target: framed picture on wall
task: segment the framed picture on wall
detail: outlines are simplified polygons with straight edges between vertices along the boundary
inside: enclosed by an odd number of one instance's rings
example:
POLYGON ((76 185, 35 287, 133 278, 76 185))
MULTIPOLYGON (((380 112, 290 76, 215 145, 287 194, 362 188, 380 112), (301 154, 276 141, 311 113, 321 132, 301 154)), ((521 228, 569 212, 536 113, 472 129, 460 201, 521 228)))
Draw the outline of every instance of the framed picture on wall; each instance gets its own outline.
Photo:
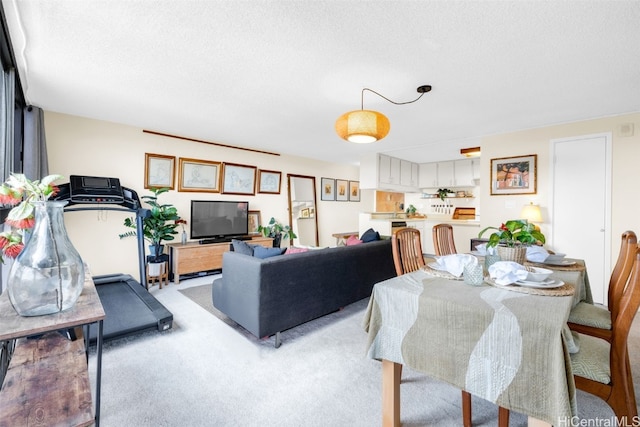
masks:
POLYGON ((529 155, 516 157, 508 157, 491 159, 491 195, 536 194, 536 187, 537 173, 536 169, 537 155, 533 154, 529 155))
POLYGON ((230 194, 236 194, 255 195, 255 190, 256 172, 257 168, 253 166, 229 163, 223 163, 223 193, 230 194))
POLYGON ((191 192, 208 192, 215 193, 220 192, 221 163, 217 162, 193 159, 185 158, 179 158, 179 174, 178 191, 191 192))
POLYGON ((326 201, 335 201, 335 179, 329 178, 321 178, 321 200, 326 201))
POLYGON ((277 171, 259 170, 258 179, 259 186, 258 193, 276 194, 280 194, 281 184, 281 172, 277 171))
POLYGON ((162 154, 145 153, 145 179, 144 188, 165 188, 174 189, 175 173, 175 156, 161 155, 162 154))
POLYGON ((349 197, 349 191, 348 184, 349 184, 347 180, 336 179, 336 200, 339 201, 348 201, 349 197))
POLYGON ((249 234, 261 234, 258 232, 258 228, 261 224, 261 215, 260 211, 256 210, 249 210, 248 215, 248 226, 249 234))
POLYGON ((360 200, 360 194, 359 181, 349 181, 349 201, 359 202, 360 200))

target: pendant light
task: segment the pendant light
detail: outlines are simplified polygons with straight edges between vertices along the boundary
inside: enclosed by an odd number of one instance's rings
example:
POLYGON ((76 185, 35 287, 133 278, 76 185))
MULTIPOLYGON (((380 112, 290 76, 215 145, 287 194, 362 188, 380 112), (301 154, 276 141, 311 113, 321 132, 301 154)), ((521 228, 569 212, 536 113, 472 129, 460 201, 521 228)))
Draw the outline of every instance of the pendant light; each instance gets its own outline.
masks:
POLYGON ((381 113, 371 110, 365 110, 363 104, 364 91, 369 91, 396 105, 401 105, 414 103, 433 88, 429 85, 418 86, 417 91, 420 95, 414 100, 405 102, 395 102, 389 99, 377 92, 368 88, 363 88, 361 94, 361 110, 357 110, 348 112, 339 117, 334 125, 337 133, 341 138, 353 143, 369 143, 377 141, 383 138, 389 133, 390 127, 390 123, 387 117, 381 113))

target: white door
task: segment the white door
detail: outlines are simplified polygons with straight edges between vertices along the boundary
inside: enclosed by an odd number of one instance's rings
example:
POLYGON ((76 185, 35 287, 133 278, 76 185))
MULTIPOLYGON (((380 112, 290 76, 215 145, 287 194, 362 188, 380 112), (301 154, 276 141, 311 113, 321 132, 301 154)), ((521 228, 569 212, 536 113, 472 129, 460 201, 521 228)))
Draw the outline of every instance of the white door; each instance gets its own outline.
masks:
POLYGON ((611 134, 600 134, 551 141, 551 149, 553 162, 551 224, 553 248, 558 252, 566 253, 568 257, 585 259, 594 302, 606 304, 608 284, 611 270, 610 263, 611 232, 610 228, 611 172, 611 134))

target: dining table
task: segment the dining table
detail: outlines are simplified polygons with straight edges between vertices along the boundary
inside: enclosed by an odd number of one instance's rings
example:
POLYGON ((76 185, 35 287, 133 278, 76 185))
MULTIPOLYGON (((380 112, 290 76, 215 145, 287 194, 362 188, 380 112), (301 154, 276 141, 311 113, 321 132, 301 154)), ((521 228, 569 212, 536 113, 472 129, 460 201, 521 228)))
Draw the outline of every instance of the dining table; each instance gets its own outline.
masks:
POLYGON ((429 267, 430 263, 422 269, 377 283, 373 289, 362 325, 368 334, 367 357, 382 361, 382 426, 400 427, 400 377, 403 365, 510 410, 529 416, 529 425, 561 425, 577 415, 576 392, 569 354, 579 349, 566 324, 571 308, 580 301, 593 302, 585 264, 580 260, 569 260, 564 265, 550 266, 533 263, 526 264, 553 269, 552 279, 563 282, 562 286, 548 289, 517 286, 499 286, 488 278, 479 286, 466 285, 459 277, 429 267))

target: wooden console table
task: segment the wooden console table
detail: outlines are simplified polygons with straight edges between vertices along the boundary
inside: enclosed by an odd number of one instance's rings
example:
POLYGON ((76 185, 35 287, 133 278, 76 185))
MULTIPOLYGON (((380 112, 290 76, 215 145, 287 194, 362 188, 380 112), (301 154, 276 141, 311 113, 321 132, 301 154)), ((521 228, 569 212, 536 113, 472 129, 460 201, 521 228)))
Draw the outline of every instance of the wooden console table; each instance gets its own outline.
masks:
MULTIPOLYGON (((0 426, 52 425, 99 425, 100 410, 103 325, 105 313, 92 279, 87 270, 83 290, 76 304, 69 310, 49 315, 27 317, 19 316, 12 306, 5 291, 0 297, 0 342, 15 343, 13 358, 1 358, 8 366, 3 366, 1 371, 7 373, 0 394, 0 426), (88 367, 89 328, 90 324, 97 324, 96 356, 95 417, 92 413, 90 385, 88 367), (70 341, 53 331, 76 330, 83 340, 70 341), (37 339, 25 338, 41 334, 45 335, 37 339)), ((5 349, 11 349, 14 345, 5 345, 5 349)))
MULTIPOLYGON (((200 244, 197 242, 190 242, 185 244, 177 243, 168 244, 170 255, 171 270, 175 285, 179 284, 180 275, 222 269, 222 260, 223 254, 231 249, 231 242, 220 243, 200 244)), ((269 237, 264 237, 260 236, 247 240, 248 244, 258 244, 267 247, 273 247, 273 239, 269 237)))

